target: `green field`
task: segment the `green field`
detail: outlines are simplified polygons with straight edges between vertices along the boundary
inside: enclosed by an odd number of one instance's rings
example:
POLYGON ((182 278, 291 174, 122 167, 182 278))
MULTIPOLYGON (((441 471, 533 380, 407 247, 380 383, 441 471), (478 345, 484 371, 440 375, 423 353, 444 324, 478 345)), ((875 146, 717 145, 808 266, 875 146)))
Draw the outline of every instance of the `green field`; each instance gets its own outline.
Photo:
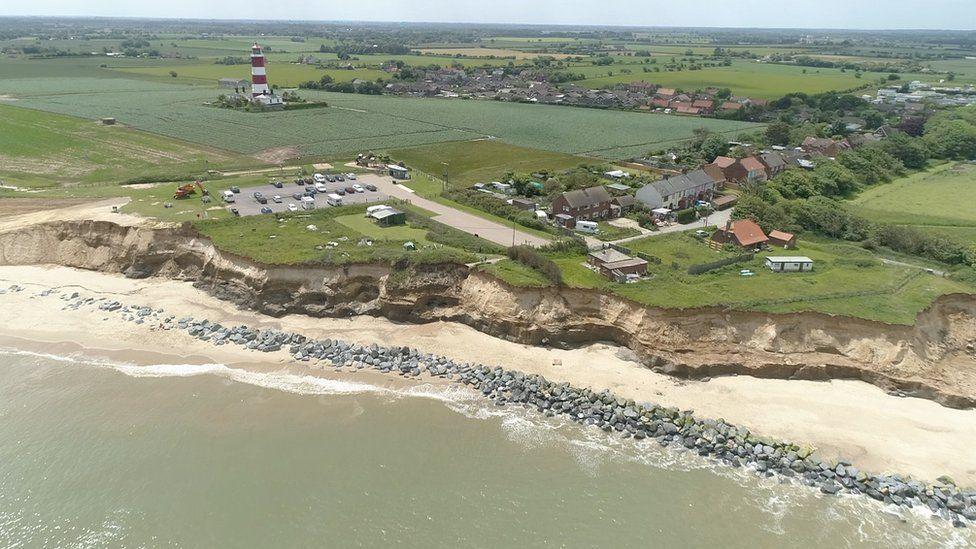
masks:
POLYGON ((0 80, 0 93, 18 97, 15 105, 94 119, 109 116, 138 129, 247 154, 275 148, 294 147, 297 154, 323 156, 367 150, 389 150, 449 141, 464 141, 492 136, 514 145, 569 154, 624 158, 658 149, 690 137, 694 129, 702 127, 730 135, 758 126, 750 123, 615 111, 481 101, 470 101, 358 95, 308 91, 302 93, 308 98, 327 101, 332 108, 255 114, 204 106, 205 102, 214 100, 217 89, 116 78, 38 78, 0 80))
POLYGON ((867 79, 857 79, 852 71, 842 72, 838 69, 803 67, 736 60, 731 67, 715 67, 698 70, 666 71, 644 73, 643 68, 655 65, 613 65, 606 67, 593 67, 571 70, 585 74, 589 77, 576 84, 593 88, 609 87, 617 84, 640 81, 691 91, 708 87, 730 88, 734 94, 748 97, 774 99, 792 92, 819 93, 828 91, 849 89, 867 83, 867 79), (621 73, 621 69, 629 69, 631 73, 621 73))
POLYGON ((208 169, 228 165, 254 165, 254 160, 214 148, 202 147, 177 140, 120 126, 106 126, 91 120, 23 109, 0 102, 0 178, 15 186, 44 187, 85 183, 116 182, 141 176, 171 174, 176 176, 204 172, 208 169))
MULTIPOLYGON (((162 60, 162 62, 138 67, 126 67, 115 70, 132 75, 154 77, 180 84, 206 84, 215 86, 219 78, 231 78, 250 79, 250 65, 222 65, 209 62, 186 64, 176 64, 162 60), (170 75, 170 71, 178 73, 175 78, 170 75)), ((374 80, 388 75, 377 69, 358 69, 354 70, 334 69, 319 69, 313 66, 287 62, 277 62, 269 61, 267 69, 269 81, 283 87, 297 87, 300 83, 312 80, 317 81, 327 74, 337 82, 351 81, 355 79, 374 80)))
POLYGON ((673 308, 718 306, 775 312, 812 311, 853 316, 899 324, 912 324, 917 313, 929 305, 937 295, 954 292, 973 293, 976 289, 964 283, 926 274, 922 270, 883 264, 872 252, 841 242, 823 239, 801 240, 799 249, 790 251, 787 255, 806 255, 815 261, 814 271, 806 273, 772 273, 763 266, 763 259, 768 253, 757 254, 756 258, 701 275, 687 275, 688 266, 728 257, 728 252, 714 251, 688 233, 652 236, 626 244, 635 252, 640 251, 661 260, 650 264, 651 279, 632 284, 615 284, 583 266, 586 257, 579 255, 558 255, 553 258, 563 271, 564 281, 571 286, 586 288, 601 288, 643 304, 673 308), (756 275, 745 277, 739 275, 740 269, 750 269, 756 275))
POLYGON ((595 159, 515 146, 496 140, 478 140, 447 143, 391 151, 391 155, 394 159, 403 161, 410 167, 441 177, 447 176, 451 185, 467 186, 474 183, 496 180, 509 171, 528 173, 541 170, 546 171, 558 171, 576 167, 582 164, 599 162, 595 159))
POLYGON ((971 237, 976 229, 976 165, 966 164, 946 163, 926 171, 915 173, 887 184, 876 186, 866 190, 853 200, 855 211, 875 221, 903 225, 910 225, 943 229, 944 234, 954 234, 964 237, 971 237))

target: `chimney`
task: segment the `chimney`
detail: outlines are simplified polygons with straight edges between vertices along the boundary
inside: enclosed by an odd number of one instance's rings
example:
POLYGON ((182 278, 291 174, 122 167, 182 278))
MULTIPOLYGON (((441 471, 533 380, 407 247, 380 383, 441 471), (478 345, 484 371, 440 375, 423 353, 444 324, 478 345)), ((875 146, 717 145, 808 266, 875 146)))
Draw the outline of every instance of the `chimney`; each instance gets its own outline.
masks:
POLYGON ((733 220, 729 219, 726 224, 725 230, 727 233, 732 231, 731 230, 732 225, 732 221, 733 220))

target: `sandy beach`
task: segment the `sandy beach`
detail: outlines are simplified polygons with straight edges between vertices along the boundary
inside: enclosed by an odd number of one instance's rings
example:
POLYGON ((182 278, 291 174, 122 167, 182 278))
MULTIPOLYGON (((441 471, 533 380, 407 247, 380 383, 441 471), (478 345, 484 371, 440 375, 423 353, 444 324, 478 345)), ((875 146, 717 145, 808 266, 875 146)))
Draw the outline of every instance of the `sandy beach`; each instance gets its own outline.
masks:
POLYGON ((318 338, 331 337, 363 344, 404 345, 462 360, 515 369, 598 390, 607 388, 624 397, 695 411, 701 417, 723 418, 762 434, 817 447, 824 457, 844 456, 862 468, 877 473, 903 473, 928 481, 946 473, 966 487, 976 484, 976 411, 950 409, 924 399, 892 397, 872 385, 855 381, 814 382, 757 379, 743 376, 719 378, 705 382, 677 380, 641 367, 626 348, 600 344, 572 350, 549 349, 510 343, 456 323, 400 324, 379 318, 320 319, 296 315, 274 318, 238 309, 184 283, 161 279, 131 280, 123 277, 60 267, 0 267, 0 287, 20 284, 26 291, 0 295, 0 342, 2 346, 53 354, 75 353, 141 364, 221 363, 234 368, 302 373, 394 386, 412 382, 371 372, 335 372, 294 362, 286 352, 260 353, 233 346, 216 347, 177 331, 160 331, 126 322, 96 310, 63 310, 64 302, 55 297, 36 297, 39 291, 52 288, 119 300, 129 305, 148 305, 173 315, 205 318, 225 324, 243 324, 258 328, 278 328, 318 338))

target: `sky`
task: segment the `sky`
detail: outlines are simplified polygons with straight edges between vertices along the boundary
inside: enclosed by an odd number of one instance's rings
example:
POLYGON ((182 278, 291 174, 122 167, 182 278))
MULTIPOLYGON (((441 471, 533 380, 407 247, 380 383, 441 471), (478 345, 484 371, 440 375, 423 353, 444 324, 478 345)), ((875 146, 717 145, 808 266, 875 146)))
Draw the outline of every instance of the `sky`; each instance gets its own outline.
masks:
POLYGON ((890 29, 976 29, 976 0, 607 0, 318 0, 32 0, 28 1, 2 0, 0 4, 0 15, 89 16, 227 19, 247 19, 505 23, 582 25, 801 28, 890 29))

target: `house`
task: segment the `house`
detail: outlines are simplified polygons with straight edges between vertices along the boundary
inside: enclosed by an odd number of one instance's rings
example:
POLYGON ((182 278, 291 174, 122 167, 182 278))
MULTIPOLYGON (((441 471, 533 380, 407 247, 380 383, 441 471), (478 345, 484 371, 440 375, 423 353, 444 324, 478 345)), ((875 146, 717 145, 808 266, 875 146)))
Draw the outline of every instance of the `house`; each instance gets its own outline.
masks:
POLYGON ((598 270, 603 276, 619 282, 627 281, 628 275, 639 276, 645 276, 647 272, 648 261, 638 258, 634 258, 613 248, 607 248, 591 252, 587 255, 587 262, 598 270))
POLYGON ((558 196, 552 203, 552 213, 557 217, 562 214, 570 216, 575 220, 581 219, 586 220, 604 219, 611 215, 611 196, 602 185, 590 188, 565 192, 558 196))
POLYGON ((733 158, 722 156, 717 156, 713 162, 703 167, 704 170, 718 182, 720 177, 722 181, 730 182, 735 181, 734 176, 736 160, 733 158))
POLYGON ((657 90, 656 94, 661 97, 670 99, 676 95, 676 90, 672 88, 664 88, 662 87, 657 90))
POLYGON ((611 208, 616 210, 615 215, 617 217, 621 217, 631 210, 637 203, 636 198, 632 195, 621 195, 613 198, 611 202, 611 208))
POLYGON ((834 157, 842 151, 850 147, 844 140, 839 142, 829 138, 819 138, 811 136, 804 139, 801 145, 801 149, 810 154, 830 157, 834 157))
POLYGON ((768 236, 770 245, 787 249, 791 249, 796 247, 796 237, 794 234, 776 230, 772 230, 768 236))
POLYGON ((714 108, 714 104, 713 100, 701 99, 693 101, 692 106, 700 110, 704 114, 711 114, 714 108))
POLYGON ((708 200, 716 187, 716 180, 703 170, 699 169, 688 173, 660 180, 646 185, 636 192, 636 199, 650 209, 664 208, 675 209, 683 209, 691 206, 698 200, 708 200))
POLYGON ((740 182, 755 183, 762 182, 767 180, 767 169, 765 164, 757 158, 753 156, 749 156, 741 159, 737 162, 742 168, 741 172, 744 173, 744 178, 738 181, 740 182))
POLYGON ((772 272, 801 272, 812 271, 813 265, 813 260, 807 257, 801 256, 770 256, 765 258, 765 264, 772 272))
POLYGON ((730 244, 749 250, 757 250, 761 248, 768 242, 768 238, 756 222, 748 219, 740 219, 742 220, 729 221, 725 227, 721 227, 716 230, 711 237, 711 241, 719 245, 730 244))
POLYGON ((406 213, 388 206, 383 207, 375 208, 367 213, 367 216, 376 222, 379 226, 387 226, 402 225, 406 223, 406 213))
POLYGON ((767 179, 771 179, 786 169, 787 165, 782 155, 776 152, 767 152, 759 155, 758 158, 766 168, 767 179))
POLYGON ((743 105, 741 103, 731 102, 725 102, 720 106, 720 110, 725 111, 736 111, 742 109, 743 105))
POLYGON ((868 144, 880 141, 881 137, 874 133, 859 133, 848 136, 845 140, 849 148, 854 149, 861 147, 868 144))

